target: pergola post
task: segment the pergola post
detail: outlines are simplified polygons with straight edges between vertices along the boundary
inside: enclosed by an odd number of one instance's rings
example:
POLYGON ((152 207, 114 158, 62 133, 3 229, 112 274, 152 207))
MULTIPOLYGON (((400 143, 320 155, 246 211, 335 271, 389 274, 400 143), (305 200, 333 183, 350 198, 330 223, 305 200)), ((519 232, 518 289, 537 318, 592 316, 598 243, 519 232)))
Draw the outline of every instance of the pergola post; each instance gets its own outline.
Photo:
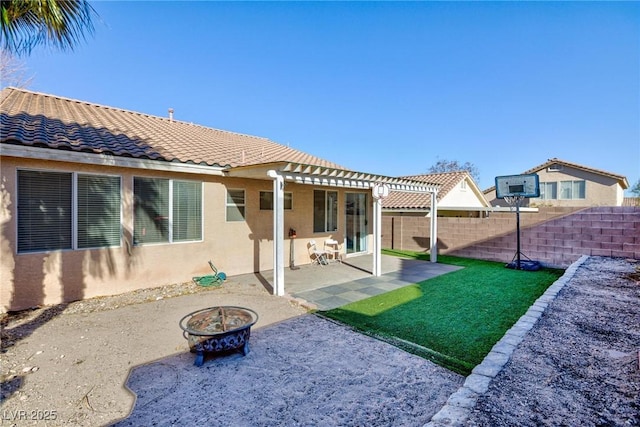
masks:
POLYGON ((382 200, 374 196, 373 211, 373 276, 381 276, 381 243, 382 221, 382 200))
POLYGON ((436 264, 437 260, 437 192, 432 190, 431 195, 431 207, 430 230, 430 261, 436 264))
POLYGON ((386 184, 375 184, 372 188, 372 196, 374 201, 373 208, 373 276, 381 276, 381 244, 382 222, 382 200, 389 196, 389 186, 386 184))
POLYGON ((284 285, 284 181, 283 177, 273 170, 268 170, 267 175, 273 179, 273 200, 274 204, 273 209, 273 275, 273 294, 277 296, 282 296, 285 294, 284 285))
POLYGON ((437 203, 436 198, 439 185, 422 182, 401 178, 394 178, 335 168, 291 162, 278 162, 276 163, 233 168, 226 170, 227 176, 240 178, 263 179, 265 174, 273 180, 273 294, 282 297, 285 293, 284 264, 284 182, 288 181, 297 185, 311 185, 325 187, 352 189, 363 189, 370 188, 374 199, 373 210, 373 276, 382 276, 381 250, 382 224, 382 200, 388 196, 391 191, 419 193, 431 193, 432 209, 430 228, 432 237, 430 258, 431 262, 437 262, 437 203))

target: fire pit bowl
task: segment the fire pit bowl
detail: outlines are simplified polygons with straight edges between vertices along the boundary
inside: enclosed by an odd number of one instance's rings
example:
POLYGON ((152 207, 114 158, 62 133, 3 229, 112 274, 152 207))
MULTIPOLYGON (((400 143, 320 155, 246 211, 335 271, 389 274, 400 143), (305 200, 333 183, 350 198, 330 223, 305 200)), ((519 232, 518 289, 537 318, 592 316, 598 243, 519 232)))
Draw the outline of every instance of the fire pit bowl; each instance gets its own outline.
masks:
POLYGON ((256 312, 248 308, 232 306, 219 306, 198 310, 183 317, 180 321, 180 326, 183 330, 183 336, 188 340, 190 351, 196 353, 195 365, 200 366, 204 363, 204 352, 221 352, 238 349, 244 356, 249 353, 250 327, 257 322, 258 316, 256 312))

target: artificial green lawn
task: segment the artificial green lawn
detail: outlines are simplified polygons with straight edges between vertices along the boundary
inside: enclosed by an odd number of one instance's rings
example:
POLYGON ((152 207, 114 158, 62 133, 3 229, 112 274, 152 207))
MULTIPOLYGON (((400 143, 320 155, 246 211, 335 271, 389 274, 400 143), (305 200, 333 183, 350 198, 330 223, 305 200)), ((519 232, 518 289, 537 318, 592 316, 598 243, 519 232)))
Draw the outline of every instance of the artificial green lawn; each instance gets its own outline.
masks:
MULTIPOLYGON (((349 325, 360 331, 377 337, 462 374, 468 375, 475 365, 479 364, 492 347, 504 334, 528 309, 533 303, 565 271, 557 269, 543 269, 536 271, 522 271, 505 268, 504 263, 461 258, 441 255, 437 258, 439 263, 463 266, 461 270, 449 273, 319 314, 349 325)), ((385 254, 428 260, 428 254, 400 251, 384 250, 385 254)))

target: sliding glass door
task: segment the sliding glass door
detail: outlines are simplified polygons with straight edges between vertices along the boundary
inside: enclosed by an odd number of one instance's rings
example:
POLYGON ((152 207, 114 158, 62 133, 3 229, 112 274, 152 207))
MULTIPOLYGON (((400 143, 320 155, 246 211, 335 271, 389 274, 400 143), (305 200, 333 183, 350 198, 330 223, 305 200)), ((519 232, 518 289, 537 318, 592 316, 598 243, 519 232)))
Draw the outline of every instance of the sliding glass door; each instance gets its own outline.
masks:
POLYGON ((367 194, 363 193, 346 193, 346 228, 345 232, 346 242, 346 253, 351 254, 363 252, 367 251, 367 194))

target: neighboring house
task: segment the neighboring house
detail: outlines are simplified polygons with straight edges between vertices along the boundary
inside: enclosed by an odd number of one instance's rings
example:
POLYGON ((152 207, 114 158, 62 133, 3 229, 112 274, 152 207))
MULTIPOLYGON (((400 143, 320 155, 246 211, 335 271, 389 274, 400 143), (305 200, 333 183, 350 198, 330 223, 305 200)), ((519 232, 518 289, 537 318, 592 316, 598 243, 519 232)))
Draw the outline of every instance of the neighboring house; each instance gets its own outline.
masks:
MULTIPOLYGON (((483 217, 490 208, 483 194, 467 171, 455 171, 453 172, 439 173, 405 176, 401 178, 417 181, 433 183, 441 185, 437 195, 437 215, 441 217, 483 217)), ((429 214, 431 207, 431 197, 427 194, 410 193, 394 191, 382 202, 383 216, 404 215, 425 216, 429 214)))
MULTIPOLYGON (((522 174, 537 174, 540 182, 540 198, 525 199, 524 204, 532 207, 541 206, 574 207, 603 206, 623 206, 624 191, 629 185, 626 177, 609 172, 561 160, 553 157, 545 163, 523 172, 522 174)), ((496 198, 495 186, 484 191, 486 199, 493 206, 507 206, 505 201, 496 198)))
POLYGON ((284 295, 284 264, 293 243, 297 265, 309 263, 308 240, 336 239, 343 256, 374 253, 373 274, 380 275, 379 247, 373 231, 381 223, 379 204, 372 196, 374 185, 385 184, 391 189, 434 195, 439 185, 352 171, 336 164, 263 138, 213 129, 176 120, 12 88, 6 88, 0 93, 1 133, 0 137, 1 187, 0 310, 5 311, 66 302, 190 280, 192 276, 208 273, 208 259, 228 275, 274 270, 273 293, 284 295), (284 244, 289 229, 296 229, 297 237, 284 244))

